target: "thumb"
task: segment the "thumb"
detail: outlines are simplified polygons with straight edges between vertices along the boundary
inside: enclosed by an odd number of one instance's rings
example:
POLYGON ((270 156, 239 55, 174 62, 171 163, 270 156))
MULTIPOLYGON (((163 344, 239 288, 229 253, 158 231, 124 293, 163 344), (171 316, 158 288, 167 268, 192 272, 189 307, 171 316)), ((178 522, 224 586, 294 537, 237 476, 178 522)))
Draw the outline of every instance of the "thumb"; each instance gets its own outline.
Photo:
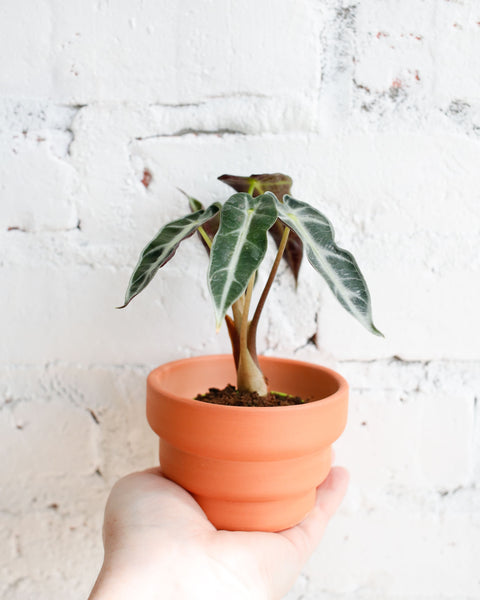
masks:
POLYGON ((313 509, 301 523, 294 527, 286 530, 279 534, 289 540, 296 550, 299 560, 303 564, 310 556, 322 538, 327 525, 330 519, 334 514, 340 505, 345 495, 348 486, 349 478, 348 471, 342 467, 333 467, 326 480, 317 489, 317 495, 315 505, 313 509))

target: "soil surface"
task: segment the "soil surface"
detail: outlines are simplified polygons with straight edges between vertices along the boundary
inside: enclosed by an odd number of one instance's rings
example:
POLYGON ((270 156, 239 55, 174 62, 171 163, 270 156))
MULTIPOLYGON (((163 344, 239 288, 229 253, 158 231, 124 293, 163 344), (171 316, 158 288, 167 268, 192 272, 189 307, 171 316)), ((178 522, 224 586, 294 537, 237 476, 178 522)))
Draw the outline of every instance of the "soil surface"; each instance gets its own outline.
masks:
POLYGON ((246 392, 238 391, 234 386, 229 384, 224 389, 212 388, 205 394, 198 394, 195 399, 204 402, 223 405, 259 407, 284 406, 303 404, 309 401, 298 397, 274 392, 270 392, 267 396, 260 396, 255 392, 246 392))

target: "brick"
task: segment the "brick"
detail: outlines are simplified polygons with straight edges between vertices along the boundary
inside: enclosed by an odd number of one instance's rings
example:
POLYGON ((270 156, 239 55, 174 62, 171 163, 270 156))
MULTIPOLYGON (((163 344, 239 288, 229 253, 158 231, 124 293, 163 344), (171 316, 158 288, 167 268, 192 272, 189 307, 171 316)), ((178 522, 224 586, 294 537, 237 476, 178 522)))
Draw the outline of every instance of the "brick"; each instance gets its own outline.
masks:
POLYGON ((1 412, 1 428, 5 451, 16 458, 3 465, 2 470, 3 481, 11 482, 2 496, 2 509, 16 511, 32 502, 45 498, 45 481, 52 487, 51 493, 55 494, 54 488, 65 486, 58 478, 80 478, 94 472, 99 461, 98 450, 98 435, 87 412, 72 405, 66 397, 56 401, 40 400, 33 401, 15 400, 4 406, 1 412), (28 494, 24 495, 27 488, 28 494))
POLYGON ((101 530, 104 506, 109 489, 118 478, 129 472, 158 463, 156 437, 148 428, 145 417, 145 369, 101 368, 57 365, 45 367, 12 367, 0 369, 0 430, 5 450, 14 460, 2 462, 0 477, 5 482, 0 505, 1 526, 7 543, 0 555, 0 580, 5 583, 4 597, 27 598, 37 586, 40 598, 47 598, 55 588, 57 593, 86 596, 101 563, 101 530), (81 549, 78 555, 71 548, 81 549))
POLYGON ((475 558, 478 551, 479 526, 470 515, 448 514, 442 516, 420 511, 413 514, 408 504, 400 509, 387 507, 367 513, 363 511, 354 519, 341 515, 330 526, 322 545, 318 549, 305 572, 309 582, 305 596, 309 600, 320 597, 370 600, 384 598, 410 598, 430 600, 435 597, 451 600, 459 598, 473 600, 478 593, 479 587, 475 558), (458 551, 462 546, 466 554, 459 560, 458 551), (344 568, 337 568, 340 560, 344 568))
POLYGON ((66 154, 70 138, 68 132, 36 130, 30 133, 26 131, 0 135, 0 152, 3 158, 0 168, 1 190, 3 200, 0 222, 0 229, 17 229, 26 231, 59 230, 73 229, 77 226, 78 218, 72 195, 77 185, 75 170, 66 162, 59 158, 66 154))
POLYGON ((152 283, 142 296, 135 299, 127 309, 120 311, 114 308, 122 304, 131 269, 120 271, 106 267, 87 267, 67 268, 45 267, 30 269, 5 268, 1 270, 1 286, 12 291, 2 298, 2 311, 14 317, 4 324, 3 334, 12 342, 1 347, 0 360, 17 364, 43 364, 49 361, 80 362, 87 364, 98 362, 116 364, 144 362, 154 364, 178 357, 180 353, 216 352, 228 349, 228 337, 224 328, 219 336, 215 334, 214 314, 210 301, 203 292, 206 263, 203 268, 204 273, 187 280, 183 275, 189 260, 187 251, 177 265, 165 271, 163 278, 152 283), (27 345, 15 335, 20 325, 36 334, 30 337, 27 345), (161 297, 161 289, 169 289, 169 295, 161 297), (35 298, 35 303, 26 303, 25 298, 35 298), (86 331, 95 331, 94 335, 86 335, 86 331), (201 287, 197 277, 202 279, 201 287))
POLYGON ((3 74, 2 88, 10 95, 28 95, 33 88, 42 97, 53 95, 63 102, 86 103, 92 100, 158 102, 166 103, 191 102, 210 96, 241 93, 257 95, 283 94, 293 89, 309 92, 319 79, 320 62, 299 61, 279 32, 289 27, 289 42, 307 53, 318 51, 317 34, 317 16, 307 4, 302 4, 292 13, 288 2, 279 2, 273 12, 267 3, 253 3, 249 6, 229 6, 218 0, 203 6, 175 7, 169 3, 135 2, 126 10, 124 5, 78 7, 67 10, 62 3, 53 0, 47 4, 39 6, 27 16, 22 7, 15 5, 6 6, 3 17, 10 27, 1 47, 4 54, 19 39, 31 40, 3 74), (27 33, 34 22, 38 28, 35 38, 27 33), (260 52, 264 60, 257 61, 260 52))

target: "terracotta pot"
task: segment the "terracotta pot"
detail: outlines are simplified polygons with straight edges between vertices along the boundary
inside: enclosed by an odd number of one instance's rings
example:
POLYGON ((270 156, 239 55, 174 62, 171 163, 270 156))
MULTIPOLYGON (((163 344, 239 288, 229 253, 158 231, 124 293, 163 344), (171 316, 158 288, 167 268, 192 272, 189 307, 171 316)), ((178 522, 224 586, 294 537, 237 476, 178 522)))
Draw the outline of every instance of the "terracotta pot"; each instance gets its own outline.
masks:
POLYGON ((237 407, 211 404, 193 400, 197 394, 206 392, 209 387, 223 388, 229 383, 235 384, 235 371, 232 355, 213 355, 181 360, 166 364, 149 373, 147 384, 147 417, 150 425, 160 438, 160 462, 163 473, 191 493, 203 509, 210 520, 218 529, 277 531, 293 526, 302 520, 313 507, 316 487, 326 478, 331 465, 331 445, 340 435, 347 423, 348 384, 340 375, 329 369, 309 363, 271 357, 260 357, 260 363, 271 389, 316 400, 300 405, 277 407, 237 407))

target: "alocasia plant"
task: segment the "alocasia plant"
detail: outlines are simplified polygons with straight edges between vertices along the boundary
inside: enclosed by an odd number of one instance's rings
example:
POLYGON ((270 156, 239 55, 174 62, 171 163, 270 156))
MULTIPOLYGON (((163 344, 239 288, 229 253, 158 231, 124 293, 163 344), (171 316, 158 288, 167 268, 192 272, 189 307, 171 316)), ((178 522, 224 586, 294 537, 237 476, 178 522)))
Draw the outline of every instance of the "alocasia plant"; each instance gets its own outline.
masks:
POLYGON ((228 327, 237 371, 237 388, 244 391, 257 392, 261 397, 267 394, 267 385, 258 363, 256 347, 256 334, 259 319, 282 257, 286 259, 296 281, 304 250, 310 263, 324 279, 343 307, 373 334, 382 335, 373 324, 370 296, 365 280, 352 254, 336 245, 332 225, 322 213, 308 204, 295 199, 290 194, 291 178, 282 174, 265 174, 246 177, 224 175, 218 178, 238 191, 223 204, 215 203, 205 209, 199 201, 187 195, 191 213, 164 226, 142 252, 129 282, 123 308, 148 285, 158 270, 170 260, 183 240, 198 232, 209 254, 208 283, 215 310, 217 330, 225 318, 228 327), (267 248, 267 232, 271 233, 277 245, 277 254, 266 283, 252 316, 249 320, 253 286, 258 268, 265 256, 267 248), (231 307, 232 317, 226 314, 231 307))

